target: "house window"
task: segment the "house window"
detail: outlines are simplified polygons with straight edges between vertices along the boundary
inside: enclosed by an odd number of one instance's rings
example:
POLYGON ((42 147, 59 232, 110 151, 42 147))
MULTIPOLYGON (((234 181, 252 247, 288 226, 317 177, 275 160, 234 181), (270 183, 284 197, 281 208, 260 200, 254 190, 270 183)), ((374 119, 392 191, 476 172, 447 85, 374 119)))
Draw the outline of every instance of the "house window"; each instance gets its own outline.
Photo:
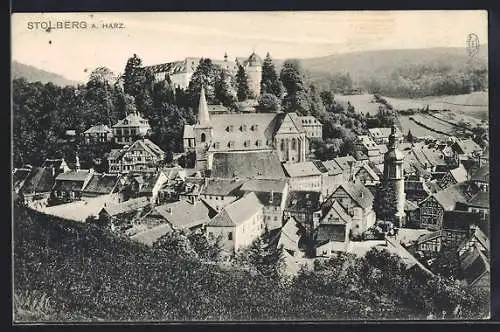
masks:
POLYGON ((262 145, 262 141, 261 140, 257 140, 256 142, 256 146, 261 146, 262 145))
POLYGON ((219 149, 220 147, 220 142, 216 142, 215 144, 214 142, 214 147, 215 149, 219 149))
POLYGON ((280 147, 281 151, 284 151, 285 149, 285 143, 284 139, 281 139, 280 147))
POLYGON ((241 127, 241 131, 243 132, 247 131, 247 125, 245 124, 244 123, 241 127))
POLYGON ((205 142, 206 141, 206 137, 205 133, 202 133, 201 136, 201 142, 205 142))
POLYGON ((233 233, 232 232, 228 232, 228 240, 233 240, 233 233))

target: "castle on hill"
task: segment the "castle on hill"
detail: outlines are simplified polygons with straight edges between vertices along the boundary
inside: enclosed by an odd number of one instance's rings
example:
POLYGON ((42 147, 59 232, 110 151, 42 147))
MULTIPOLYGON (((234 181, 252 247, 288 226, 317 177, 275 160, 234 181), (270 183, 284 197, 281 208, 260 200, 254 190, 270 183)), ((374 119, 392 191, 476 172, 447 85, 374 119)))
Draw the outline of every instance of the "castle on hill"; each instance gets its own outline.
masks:
MULTIPOLYGON (((188 87, 190 81, 193 74, 196 70, 202 58, 192 57, 188 57, 183 60, 144 67, 153 73, 156 81, 164 81, 168 75, 174 87, 185 89, 188 87)), ((244 68, 248 78, 249 87, 253 95, 258 96, 260 95, 260 85, 262 74, 262 59, 254 51, 249 57, 238 57, 233 61, 229 61, 227 53, 224 56, 224 60, 211 60, 213 64, 219 66, 223 69, 228 71, 232 76, 236 76, 239 64, 244 68)))

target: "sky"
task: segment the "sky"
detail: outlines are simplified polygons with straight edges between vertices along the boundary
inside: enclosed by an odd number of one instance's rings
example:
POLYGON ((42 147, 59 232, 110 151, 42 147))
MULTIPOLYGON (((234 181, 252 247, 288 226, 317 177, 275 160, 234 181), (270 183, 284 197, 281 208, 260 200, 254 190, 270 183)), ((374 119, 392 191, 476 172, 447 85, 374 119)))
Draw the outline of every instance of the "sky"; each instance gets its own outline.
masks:
POLYGON ((487 12, 478 10, 470 11, 367 11, 315 12, 227 12, 99 13, 14 13, 11 19, 12 58, 16 61, 59 74, 69 79, 86 82, 89 74, 94 68, 105 66, 117 74, 122 73, 128 58, 135 53, 142 59, 145 66, 179 60, 189 57, 208 57, 214 59, 222 59, 226 51, 230 59, 249 55, 254 51, 263 57, 269 52, 273 58, 283 59, 292 58, 308 58, 348 52, 385 49, 411 49, 437 47, 465 47, 467 35, 474 32, 478 37, 480 44, 487 44, 487 12), (64 25, 66 20, 70 28, 44 30, 47 23, 56 28, 58 23, 64 25), (118 23, 119 28, 105 28, 102 24, 118 23), (80 22, 77 27, 70 22, 80 22))

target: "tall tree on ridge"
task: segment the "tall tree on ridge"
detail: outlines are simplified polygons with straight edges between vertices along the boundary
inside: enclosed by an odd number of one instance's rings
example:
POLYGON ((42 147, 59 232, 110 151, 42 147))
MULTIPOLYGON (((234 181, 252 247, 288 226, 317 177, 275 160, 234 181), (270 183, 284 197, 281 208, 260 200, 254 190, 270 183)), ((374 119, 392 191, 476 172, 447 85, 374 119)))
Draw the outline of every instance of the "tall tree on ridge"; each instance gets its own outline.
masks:
POLYGON ((267 93, 272 94, 281 99, 282 89, 280 82, 273 63, 269 53, 267 53, 266 57, 263 62, 262 68, 261 89, 261 94, 267 93))
POLYGON ((238 66, 238 70, 236 75, 237 93, 237 97, 238 101, 243 101, 247 99, 250 95, 250 90, 248 82, 248 77, 243 66, 239 65, 238 66))

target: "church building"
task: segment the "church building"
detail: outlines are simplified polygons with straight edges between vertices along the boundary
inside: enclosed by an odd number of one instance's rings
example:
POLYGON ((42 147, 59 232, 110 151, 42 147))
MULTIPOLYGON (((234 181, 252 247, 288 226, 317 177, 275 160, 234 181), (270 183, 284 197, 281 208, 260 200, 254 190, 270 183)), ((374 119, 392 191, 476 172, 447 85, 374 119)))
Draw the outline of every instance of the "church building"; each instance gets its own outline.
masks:
POLYGON ((204 90, 202 87, 198 111, 197 123, 193 125, 185 125, 183 138, 185 151, 196 151, 196 168, 200 170, 211 170, 214 153, 239 153, 272 152, 277 154, 281 162, 297 163, 306 161, 306 157, 309 151, 309 141, 300 117, 295 113, 241 113, 209 114, 209 112, 204 90))

